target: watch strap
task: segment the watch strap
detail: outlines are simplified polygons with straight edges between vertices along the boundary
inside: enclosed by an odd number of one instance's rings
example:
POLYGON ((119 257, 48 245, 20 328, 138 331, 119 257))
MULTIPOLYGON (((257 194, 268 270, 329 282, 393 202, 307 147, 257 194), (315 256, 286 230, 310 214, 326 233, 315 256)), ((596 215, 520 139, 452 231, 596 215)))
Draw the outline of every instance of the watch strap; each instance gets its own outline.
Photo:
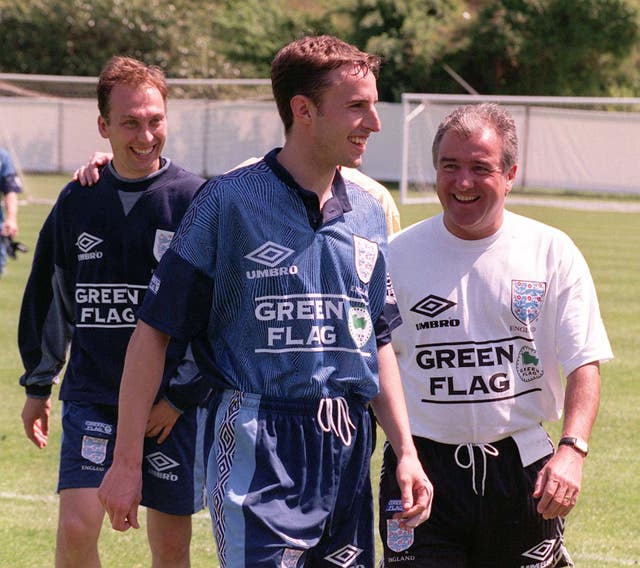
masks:
POLYGON ((572 447, 582 455, 586 457, 589 451, 588 443, 584 440, 580 438, 576 437, 566 436, 559 439, 558 446, 567 445, 572 447))

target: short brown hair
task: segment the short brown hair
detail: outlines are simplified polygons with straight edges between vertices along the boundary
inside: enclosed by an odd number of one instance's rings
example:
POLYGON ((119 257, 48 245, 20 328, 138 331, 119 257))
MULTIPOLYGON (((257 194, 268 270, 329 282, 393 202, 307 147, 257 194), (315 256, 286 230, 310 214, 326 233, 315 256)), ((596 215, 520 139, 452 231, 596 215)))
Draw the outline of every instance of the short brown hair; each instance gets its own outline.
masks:
POLYGON ((144 85, 148 85, 157 88, 166 104, 168 90, 164 73, 158 66, 150 66, 136 59, 122 56, 113 56, 105 65, 100 74, 97 87, 98 108, 101 116, 108 122, 110 108, 109 105, 111 92, 115 85, 124 84, 136 87, 144 85))
POLYGON ((304 95, 318 105, 323 93, 330 85, 327 77, 330 72, 345 65, 352 65, 354 74, 365 76, 371 71, 377 79, 381 61, 379 57, 361 51, 356 47, 330 35, 308 36, 290 43, 281 49, 272 61, 271 70, 271 79, 274 98, 286 132, 294 122, 290 104, 291 99, 297 95, 304 95))
POLYGON ((439 126, 432 145, 432 157, 434 166, 437 170, 440 144, 446 132, 452 131, 459 136, 466 139, 486 125, 491 126, 502 141, 502 150, 501 165, 503 172, 507 172, 517 163, 518 155, 518 142, 514 118, 505 108, 495 103, 483 103, 481 104, 460 106, 442 120, 439 126))

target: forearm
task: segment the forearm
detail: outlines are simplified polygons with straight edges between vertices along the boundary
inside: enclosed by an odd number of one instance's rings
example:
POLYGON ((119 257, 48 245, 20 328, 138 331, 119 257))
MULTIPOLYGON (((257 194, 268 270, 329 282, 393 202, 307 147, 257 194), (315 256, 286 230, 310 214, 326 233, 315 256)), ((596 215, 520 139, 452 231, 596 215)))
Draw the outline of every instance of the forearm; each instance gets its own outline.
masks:
POLYGON ((389 344, 380 348, 378 352, 380 384, 380 394, 371 402, 377 418, 398 458, 404 455, 417 455, 411 435, 403 388, 393 347, 389 344))
POLYGON ((581 438, 588 441, 598 412, 601 386, 601 381, 598 361, 580 367, 568 375, 565 396, 563 430, 563 436, 572 436, 581 438))
POLYGON ((397 457, 398 461, 395 474, 401 496, 402 510, 393 515, 404 528, 414 528, 430 516, 433 493, 433 487, 422 467, 411 435, 408 415, 398 366, 392 346, 389 344, 378 349, 380 381, 380 393, 372 402, 376 414, 397 457))
POLYGON ((165 359, 165 352, 170 337, 139 320, 129 343, 125 359, 124 369, 120 388, 118 418, 118 431, 114 453, 114 465, 117 461, 121 465, 138 469, 141 465, 143 444, 148 417, 161 382, 165 359))
MULTIPOLYGON (((539 500, 537 511, 546 519, 566 516, 574 507, 581 489, 583 467, 585 455, 572 446, 562 445, 540 471, 536 481, 533 496, 539 500)), ((598 363, 594 362, 579 367, 567 376, 567 386, 565 392, 565 413, 562 436, 581 438, 588 441, 598 411, 601 382, 598 363)))
POLYGON ((4 220, 3 234, 13 236, 17 233, 18 227, 18 200, 17 193, 11 192, 5 196, 5 218, 4 220), (5 226, 8 230, 4 230, 5 226))
POLYGON ((65 363, 73 329, 73 316, 72 309, 74 290, 65 285, 66 279, 59 268, 55 267, 49 248, 41 237, 37 246, 31 274, 24 292, 18 328, 18 344, 25 371, 20 380, 21 385, 25 387, 29 396, 46 397, 51 394, 51 386, 56 380, 65 363))

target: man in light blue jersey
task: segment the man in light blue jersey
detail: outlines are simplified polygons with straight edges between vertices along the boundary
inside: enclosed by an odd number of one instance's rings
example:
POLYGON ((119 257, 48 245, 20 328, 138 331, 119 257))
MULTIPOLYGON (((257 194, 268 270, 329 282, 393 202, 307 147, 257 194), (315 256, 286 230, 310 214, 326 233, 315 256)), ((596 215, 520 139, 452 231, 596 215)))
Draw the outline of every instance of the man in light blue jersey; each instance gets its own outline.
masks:
POLYGON ((18 234, 18 195, 22 190, 22 183, 9 154, 5 149, 0 148, 0 197, 4 202, 0 210, 0 253, 0 277, 4 272, 7 258, 11 251, 7 248, 11 245, 11 240, 18 234))
POLYGON ((170 336, 190 341, 201 372, 215 390, 205 434, 208 497, 221 566, 254 568, 284 566, 374 566, 373 510, 370 481, 371 423, 367 408, 370 401, 397 457, 396 478, 402 490, 397 518, 402 526, 416 526, 429 516, 432 490, 411 441, 401 383, 389 336, 398 319, 386 265, 386 224, 382 207, 366 190, 342 177, 337 166, 358 167, 370 135, 379 130, 376 81, 379 59, 329 35, 296 40, 277 53, 272 65, 272 87, 285 130, 285 144, 257 162, 209 181, 197 195, 152 280, 126 358, 120 399, 119 430, 113 464, 98 492, 115 530, 136 526, 144 422, 158 386, 163 354, 170 336))

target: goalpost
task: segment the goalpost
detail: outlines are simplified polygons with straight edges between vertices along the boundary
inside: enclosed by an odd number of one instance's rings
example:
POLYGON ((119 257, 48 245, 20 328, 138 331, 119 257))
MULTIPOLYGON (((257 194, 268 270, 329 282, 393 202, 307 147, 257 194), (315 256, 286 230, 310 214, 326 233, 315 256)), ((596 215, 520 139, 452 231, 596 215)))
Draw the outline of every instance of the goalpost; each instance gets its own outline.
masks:
POLYGON ((454 95, 415 93, 404 93, 402 97, 403 115, 402 166, 400 184, 400 199, 403 204, 429 202, 434 200, 435 170, 432 163, 431 145, 438 126, 442 119, 459 105, 495 102, 507 107, 514 117, 519 139, 519 159, 515 190, 547 188, 566 190, 623 193, 640 193, 640 178, 637 174, 637 165, 640 146, 640 98, 628 98, 454 95))

